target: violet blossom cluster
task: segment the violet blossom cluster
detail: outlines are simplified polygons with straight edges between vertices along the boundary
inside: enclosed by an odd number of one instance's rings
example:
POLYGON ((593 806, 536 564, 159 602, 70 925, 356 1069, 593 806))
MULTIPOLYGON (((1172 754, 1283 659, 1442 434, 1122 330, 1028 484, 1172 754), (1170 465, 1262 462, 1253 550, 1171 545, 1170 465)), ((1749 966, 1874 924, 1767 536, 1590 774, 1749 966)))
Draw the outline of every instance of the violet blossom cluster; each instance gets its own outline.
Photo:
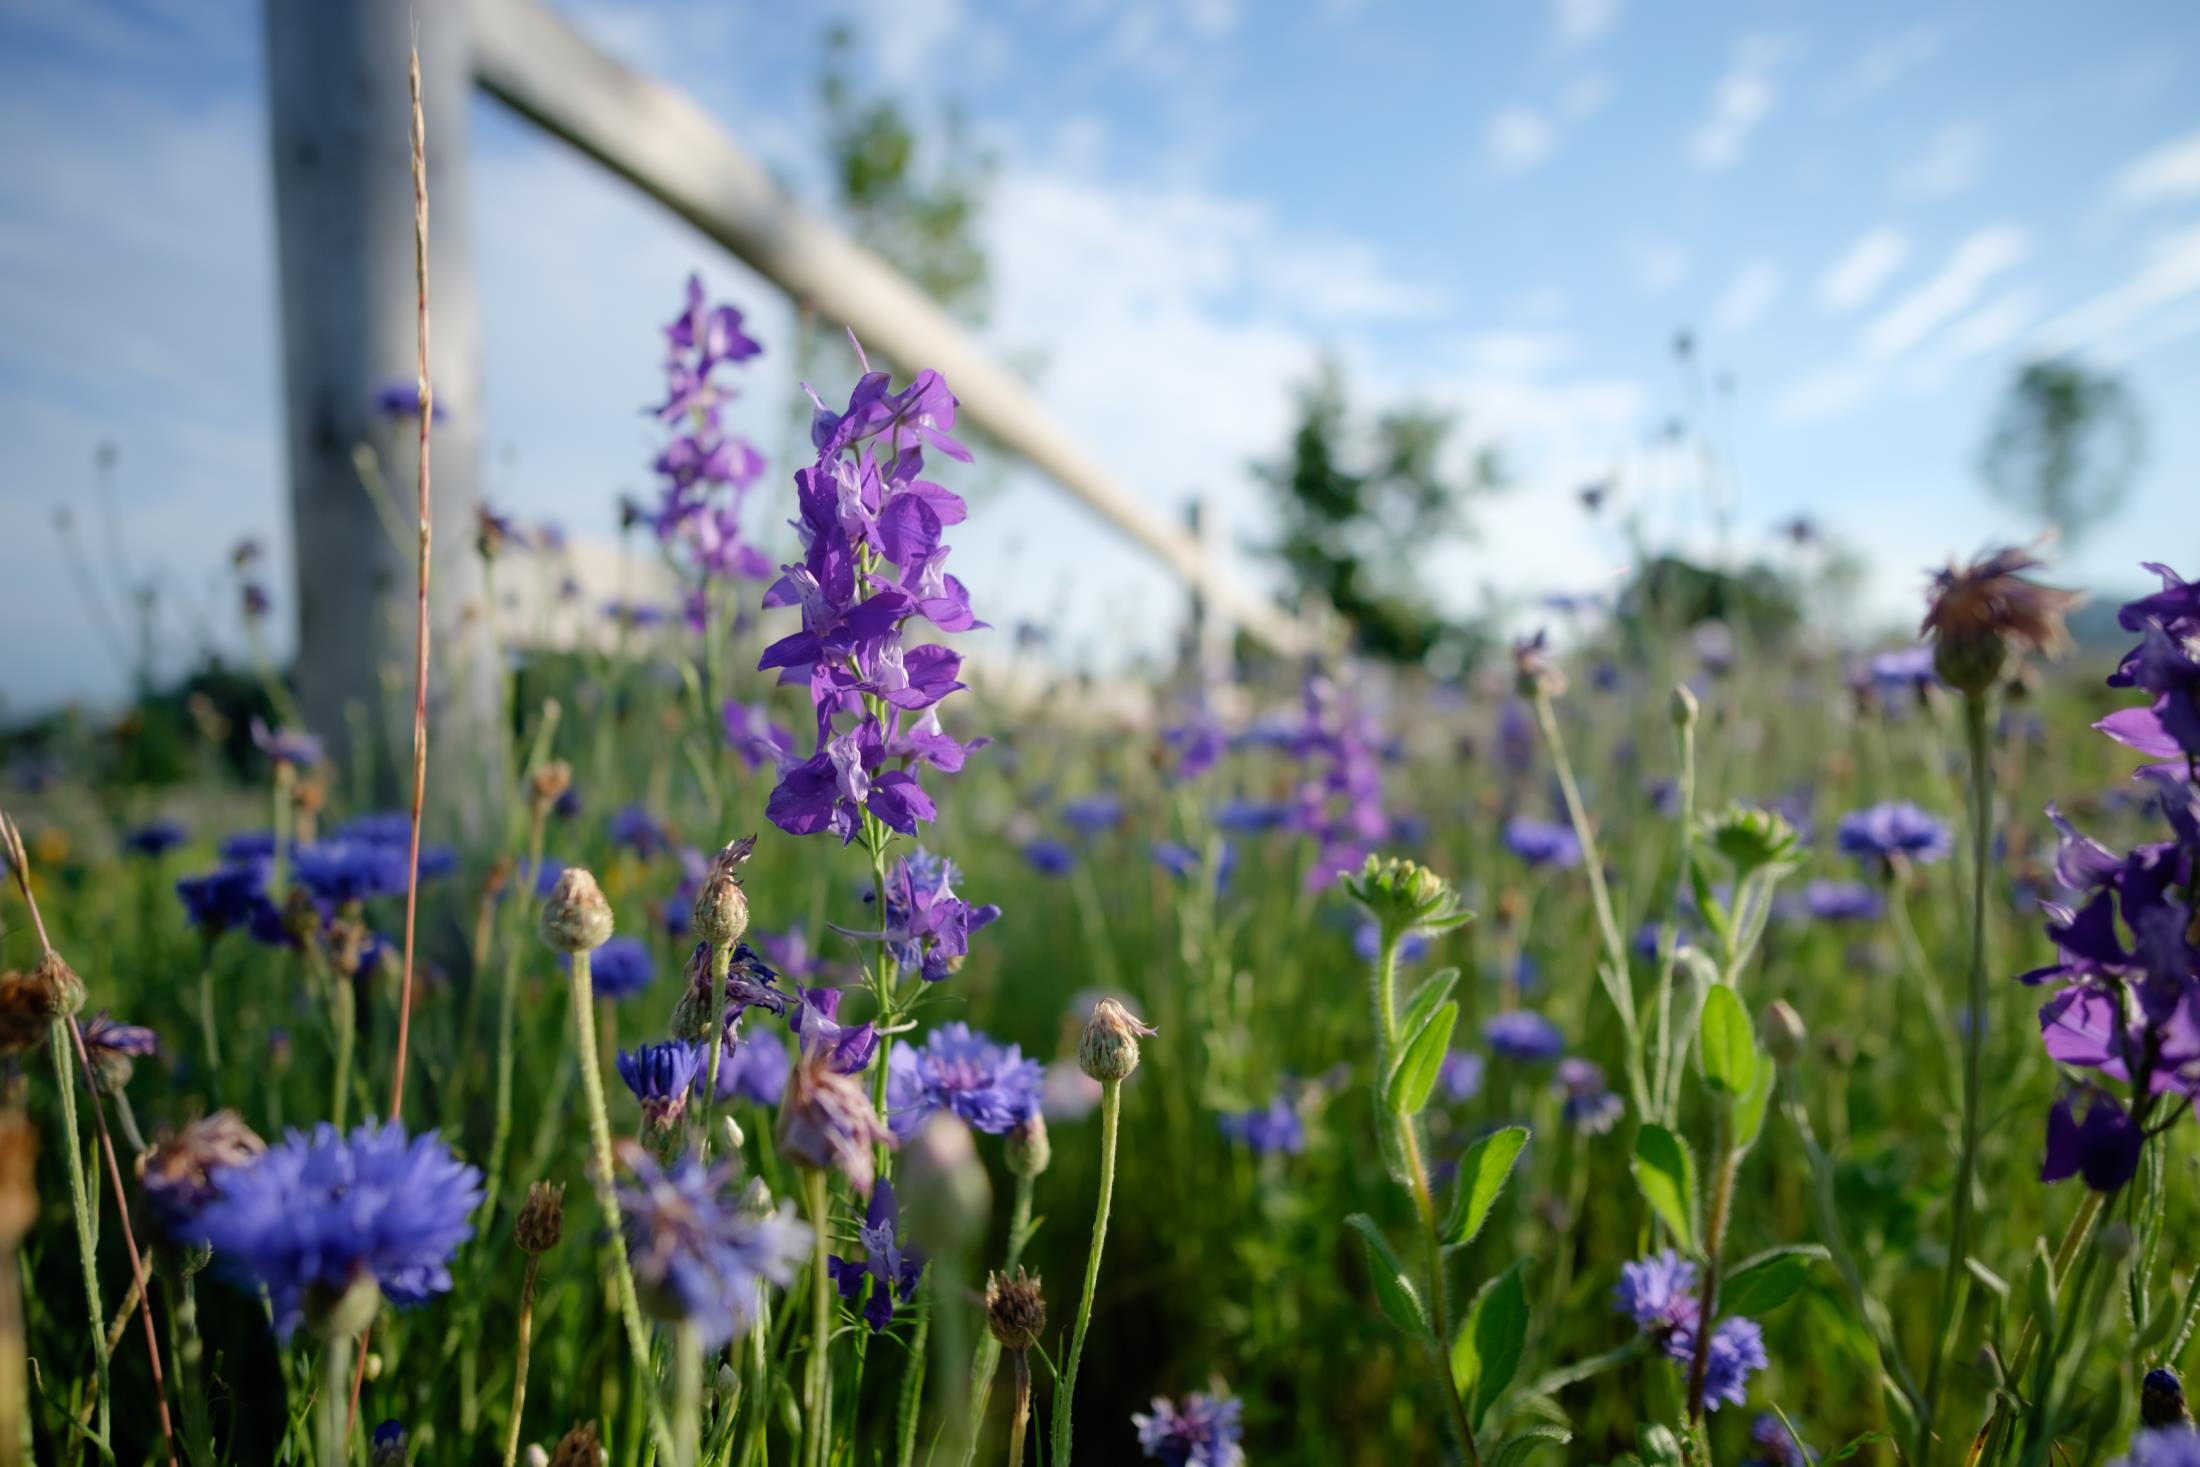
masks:
POLYGON ((2152 785, 2171 838, 2137 845, 2122 854, 2081 833, 2051 805, 2046 813, 2060 835, 2054 875, 2071 900, 2043 903, 2058 961, 2022 974, 2019 981, 2055 990, 2038 1012, 2043 1045, 2052 1060, 2090 1075, 2068 1086, 2048 1116, 2042 1181, 2078 1175, 2095 1191, 2114 1192, 2135 1173, 2152 1114, 2170 1098, 2187 1107, 2200 1092, 2200 951, 2192 940, 2200 856, 2200 588, 2163 566, 2149 566, 2162 577, 2163 591, 2122 607, 2120 623, 2143 638, 2107 682, 2152 694, 2151 704, 2114 713, 2095 726, 2127 746, 2172 760, 2139 771, 2152 785))
POLYGON ((1358 869, 1376 845, 1391 835, 1394 827, 1383 806, 1383 760, 1387 749, 1372 714, 1351 704, 1334 681, 1318 673, 1307 676, 1302 691, 1303 723, 1290 734, 1287 750, 1306 767, 1292 805, 1291 825, 1317 842, 1317 855, 1305 878, 1309 889, 1325 887, 1340 873, 1358 869))

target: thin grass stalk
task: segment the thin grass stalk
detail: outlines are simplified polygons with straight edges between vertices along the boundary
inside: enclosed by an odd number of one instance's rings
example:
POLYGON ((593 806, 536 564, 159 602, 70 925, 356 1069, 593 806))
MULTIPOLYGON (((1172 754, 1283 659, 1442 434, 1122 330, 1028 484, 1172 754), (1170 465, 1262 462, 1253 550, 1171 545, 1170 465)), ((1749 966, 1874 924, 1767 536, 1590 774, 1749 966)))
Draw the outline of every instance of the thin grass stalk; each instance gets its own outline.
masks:
POLYGON ((1088 1258, 1068 1352, 1058 1379, 1052 1422, 1052 1462, 1055 1467, 1068 1467, 1072 1454, 1072 1412, 1078 1372, 1096 1290, 1111 1208, 1115 1179, 1121 1096, 1120 1079, 1102 1080, 1099 1190, 1088 1258))
POLYGON ((1741 1157, 1734 1141, 1733 1099, 1722 1096, 1718 1102, 1717 1130, 1719 1161, 1705 1233, 1705 1262, 1688 1383, 1688 1422, 1692 1430, 1701 1427, 1708 1374, 1708 1360, 1719 1289, 1724 1244, 1730 1216, 1735 1181, 1741 1157))
POLYGON ((813 1237, 811 1280, 811 1341, 806 1367, 805 1412, 805 1461, 815 1467, 826 1467, 830 1460, 830 1406, 831 1388, 829 1358, 833 1319, 832 1288, 828 1271, 828 1177, 821 1168, 806 1169, 802 1180, 813 1237))
MULTIPOLYGON (((981 1338, 973 1365, 967 1438, 960 1459, 963 1467, 973 1467, 1001 1348, 988 1329, 981 1338)), ((1018 1175, 1017 1179, 1006 1256, 1000 1271, 1004 1276, 1017 1271, 1029 1233, 1035 1185, 1034 1177, 1018 1175)))
POLYGON ((530 1361, 533 1317, 539 1268, 539 1256, 530 1252, 526 1266, 516 1328, 514 1389, 503 1457, 504 1467, 514 1467, 518 1456, 530 1361))
POLYGON ((97 1401, 96 1438, 104 1458, 113 1462, 110 1434, 111 1416, 111 1372, 103 1306, 96 1268, 96 1241, 92 1219, 92 1203, 85 1175, 72 1070, 67 1058, 69 1019, 55 1018, 51 1025, 49 1046, 61 1108, 64 1159, 77 1241, 94 1360, 97 1401))

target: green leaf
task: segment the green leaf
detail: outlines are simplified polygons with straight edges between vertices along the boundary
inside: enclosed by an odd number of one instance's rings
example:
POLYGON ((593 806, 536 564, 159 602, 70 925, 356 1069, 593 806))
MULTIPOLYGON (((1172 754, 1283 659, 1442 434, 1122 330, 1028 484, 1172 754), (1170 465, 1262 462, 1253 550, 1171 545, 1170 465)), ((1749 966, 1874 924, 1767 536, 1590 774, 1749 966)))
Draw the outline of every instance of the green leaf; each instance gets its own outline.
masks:
POLYGON ((1510 1173, 1531 1135, 1527 1128, 1516 1126, 1502 1129, 1480 1138, 1467 1148, 1459 1163, 1452 1208, 1442 1236, 1445 1245, 1458 1246, 1471 1242, 1481 1230, 1510 1173))
POLYGON ((1712 932, 1723 941, 1731 927, 1726 909, 1716 900, 1710 879, 1698 853, 1691 852, 1689 874, 1692 891, 1699 912, 1712 932))
POLYGON ((1779 1067, 1768 1057, 1761 1055, 1755 1084, 1736 1103, 1732 1116, 1735 1144, 1739 1150, 1746 1152, 1762 1132, 1779 1067))
POLYGON ((1408 1041, 1424 1027, 1439 1005, 1449 996, 1459 977, 1459 969, 1454 966, 1437 971, 1418 988, 1399 1022, 1398 1032, 1408 1041))
POLYGON ((1877 1442, 1890 1439, 1888 1432, 1875 1430, 1856 1436, 1822 1460, 1827 1465, 1844 1460, 1857 1454, 1865 1447, 1877 1442))
POLYGON ((1638 1453, 1645 1467, 1678 1467, 1682 1460, 1680 1443, 1674 1432, 1668 1426, 1653 1423, 1640 1426, 1638 1430, 1638 1453))
POLYGON ((1706 994, 1700 1023, 1699 1048, 1705 1081, 1731 1099, 1748 1094, 1756 1085, 1761 1061, 1757 1051, 1754 1030, 1747 1009, 1733 989, 1721 984, 1706 994))
POLYGON ((1661 1125, 1645 1124, 1638 1130, 1632 1169, 1643 1197, 1685 1252, 1695 1253, 1696 1180, 1693 1162, 1685 1142, 1661 1125))
POLYGON ((1455 1383, 1468 1405, 1470 1420, 1479 1425, 1487 1410, 1509 1385, 1524 1354, 1529 1318, 1523 1275, 1524 1259, 1484 1286, 1474 1300, 1451 1348, 1451 1364, 1455 1383))
POLYGON ((1523 1428, 1505 1441, 1487 1460, 1491 1467, 1519 1467, 1542 1448, 1567 1445, 1573 1439, 1571 1431, 1564 1427, 1547 1423, 1534 1423, 1523 1428))
POLYGON ((1719 1313, 1756 1318, 1783 1305, 1809 1282, 1814 1263, 1831 1255, 1819 1245, 1790 1245, 1771 1249, 1751 1257, 1736 1267, 1720 1288, 1718 1299, 1719 1313))
POLYGON ((1430 1332, 1421 1300, 1402 1263, 1373 1219, 1365 1214, 1353 1214, 1345 1221, 1363 1236, 1369 1255, 1369 1264, 1379 1301, 1386 1315, 1402 1330, 1425 1338, 1430 1332))
POLYGON ((2048 1339, 2053 1339, 2056 1327, 2055 1283, 2052 1264, 2044 1240, 2036 1239, 2034 1256, 2027 1272, 2028 1298, 2034 1323, 2048 1339))
POLYGON ((1447 1053, 1458 1015, 1457 1003, 1445 1002, 1438 1007, 1407 1042, 1389 1078, 1386 1088, 1386 1102, 1394 1113, 1408 1117, 1416 1115, 1424 1108, 1433 1089, 1447 1053))

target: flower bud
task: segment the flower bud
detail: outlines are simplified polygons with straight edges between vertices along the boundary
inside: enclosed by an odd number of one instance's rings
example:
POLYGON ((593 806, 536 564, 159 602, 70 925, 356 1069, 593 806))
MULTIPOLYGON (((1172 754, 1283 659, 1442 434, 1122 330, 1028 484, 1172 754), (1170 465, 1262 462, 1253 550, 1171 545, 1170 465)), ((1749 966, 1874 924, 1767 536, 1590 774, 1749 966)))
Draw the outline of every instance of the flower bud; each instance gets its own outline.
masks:
POLYGON ((1669 719, 1678 730, 1692 728, 1698 720, 1700 709, 1697 697, 1686 683, 1676 683, 1669 698, 1669 719))
POLYGON ((740 867, 750 858, 756 842, 753 834, 728 843, 715 857, 699 884, 692 911, 692 926, 698 937, 715 946, 728 946, 740 940, 749 925, 748 905, 739 874, 740 867))
POLYGON ((517 1246, 526 1253, 538 1256, 556 1247, 562 1239, 564 1184, 538 1181, 532 1184, 515 1220, 514 1237, 517 1246))
POLYGON ((33 968, 30 977, 45 1005, 47 1016, 54 1018, 71 1018, 81 1010, 85 1001, 85 987, 81 979, 57 951, 48 949, 33 968))
POLYGON ((355 915, 340 915, 329 922, 326 932, 326 947, 331 968, 340 978, 353 979, 359 976, 372 935, 363 920, 355 915))
POLYGON ((1040 1278, 1027 1274, 1020 1266, 1013 1279, 997 1272, 989 1275, 984 1300, 988 1329, 1003 1348, 1014 1351, 1028 1350, 1045 1331, 1046 1313, 1040 1278))
POLYGON ((541 929, 546 942, 555 949, 570 953, 591 951, 603 944, 614 933, 613 913, 593 875, 585 869, 570 866, 561 874, 544 907, 541 929))
POLYGON ((529 777, 529 798, 531 809, 537 813, 547 813, 566 793, 573 783, 573 771, 569 762, 561 759, 544 761, 529 777))
POLYGON ((1113 998, 1102 998, 1096 1006, 1081 1036, 1078 1059, 1080 1067, 1087 1076, 1104 1084, 1123 1080, 1135 1071, 1140 1061, 1139 1037, 1156 1035, 1156 1030, 1145 1025, 1113 998))
POLYGON ((902 1214, 911 1239, 931 1257, 949 1257, 963 1252, 982 1237, 991 1209, 991 1184, 976 1151, 970 1126, 952 1114, 941 1110, 928 1117, 915 1134, 904 1142, 896 1170, 902 1214))
POLYGON ((1011 1175, 1032 1180, 1045 1172, 1051 1160, 1051 1144, 1044 1115, 1035 1111, 1031 1116, 1020 1122, 1007 1134, 1004 1144, 1005 1161, 1011 1175))
POLYGON ((1808 1036, 1806 1027, 1798 1012, 1786 1000, 1774 1000, 1765 1010, 1761 1022, 1766 1050, 1780 1064, 1791 1065, 1797 1062, 1805 1052, 1808 1036))
POLYGON ((575 1427, 562 1438, 549 1456, 549 1467, 599 1467, 603 1459, 603 1452, 594 1422, 589 1422, 575 1427))

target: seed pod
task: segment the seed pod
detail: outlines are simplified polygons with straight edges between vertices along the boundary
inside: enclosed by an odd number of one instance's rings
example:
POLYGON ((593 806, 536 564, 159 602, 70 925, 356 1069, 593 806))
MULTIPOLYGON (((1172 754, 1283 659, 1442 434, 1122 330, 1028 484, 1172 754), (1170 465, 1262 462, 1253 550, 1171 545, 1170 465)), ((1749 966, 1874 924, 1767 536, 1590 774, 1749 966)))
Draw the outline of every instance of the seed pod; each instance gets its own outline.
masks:
POLYGON ((541 1255, 556 1247, 562 1239, 564 1183, 534 1182, 515 1220, 514 1237, 518 1248, 531 1255, 541 1255))
POLYGON ((1051 1147, 1047 1125, 1043 1115, 1037 1112, 1017 1124, 1007 1135, 1004 1145, 1004 1158, 1011 1174, 1026 1179, 1036 1178, 1045 1172, 1051 1160, 1051 1147))
POLYGON ((988 1279, 984 1299, 987 1323, 994 1339, 1008 1350, 1027 1351, 1045 1330, 1046 1312, 1040 1278, 1027 1274, 1020 1266, 1013 1279, 995 1272, 988 1279))
POLYGON ((1156 1035, 1156 1030, 1142 1023, 1113 998, 1104 998, 1099 1001, 1085 1027, 1079 1046, 1079 1066, 1087 1076, 1103 1083, 1123 1080, 1135 1071, 1140 1061, 1139 1037, 1156 1035))
POLYGON ((698 886, 692 910, 692 926, 698 937, 713 945, 723 947, 739 941, 749 927, 748 905, 738 870, 752 855, 757 837, 750 835, 731 842, 718 852, 698 886))
POLYGON ((80 1012, 85 1001, 85 987, 81 979, 56 950, 49 950, 38 961, 30 975, 46 1007, 46 1012, 49 1018, 70 1018, 80 1012))
POLYGON ((563 871, 545 905, 542 918, 542 930, 546 942, 555 949, 570 953, 591 951, 601 946, 614 932, 613 912, 591 872, 573 866, 563 871))

